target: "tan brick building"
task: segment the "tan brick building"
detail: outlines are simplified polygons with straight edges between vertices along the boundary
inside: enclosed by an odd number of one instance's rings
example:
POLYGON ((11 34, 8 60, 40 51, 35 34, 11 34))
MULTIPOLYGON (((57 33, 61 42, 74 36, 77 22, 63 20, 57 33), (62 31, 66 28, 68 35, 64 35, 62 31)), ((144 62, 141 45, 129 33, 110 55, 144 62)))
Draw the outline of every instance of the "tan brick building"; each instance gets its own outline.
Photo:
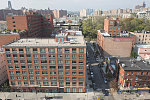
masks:
POLYGON ((97 43, 99 46, 103 51, 104 56, 109 56, 124 57, 130 57, 131 51, 134 45, 134 36, 124 37, 111 37, 107 32, 103 31, 101 31, 99 30, 97 34, 97 43))
POLYGON ((80 31, 80 34, 74 35, 69 35, 69 33, 62 33, 57 35, 55 39, 21 39, 17 41, 3 46, 7 63, 7 69, 10 86, 11 86, 12 90, 34 91, 57 92, 85 92, 86 67, 86 44, 84 40, 84 38, 80 31))

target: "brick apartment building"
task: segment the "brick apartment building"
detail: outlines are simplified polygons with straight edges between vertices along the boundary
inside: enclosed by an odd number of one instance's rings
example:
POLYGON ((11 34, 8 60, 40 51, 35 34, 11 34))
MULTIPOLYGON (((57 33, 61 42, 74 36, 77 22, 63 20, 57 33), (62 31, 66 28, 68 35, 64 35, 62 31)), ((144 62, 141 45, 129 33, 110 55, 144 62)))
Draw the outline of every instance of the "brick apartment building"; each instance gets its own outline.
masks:
POLYGON ((109 56, 124 57, 130 57, 131 52, 133 47, 134 47, 135 38, 134 36, 129 34, 130 33, 121 33, 120 21, 117 17, 117 19, 110 18, 112 19, 105 19, 104 24, 104 30, 98 30, 97 37, 97 43, 102 50, 103 51, 103 55, 109 57, 109 56), (126 35, 127 34, 129 35, 126 35))
POLYGON ((54 19, 55 18, 60 18, 66 16, 67 16, 67 10, 53 10, 54 19))
POLYGON ((109 36, 120 36, 121 30, 120 24, 120 20, 117 18, 108 18, 110 19, 105 19, 104 22, 104 30, 109 34, 111 35, 109 36))
POLYGON ((57 92, 85 92, 86 66, 86 44, 83 37, 81 32, 66 32, 68 33, 63 33, 56 35, 55 39, 32 39, 34 38, 26 39, 21 39, 3 46, 7 63, 7 69, 9 81, 10 87, 11 85, 12 90, 34 91, 57 92))
POLYGON ((111 37, 107 32, 103 31, 101 31, 99 30, 97 34, 97 43, 102 50, 103 51, 103 55, 108 57, 109 56, 124 57, 130 57, 131 52, 134 45, 134 36, 120 37, 111 37))
POLYGON ((8 78, 6 67, 6 61, 5 63, 4 53, 1 47, 0 48, 0 85, 4 83, 8 78))
POLYGON ((51 33, 52 35, 53 29, 53 16, 51 15, 41 15, 37 13, 33 12, 29 12, 24 16, 7 16, 6 20, 7 19, 8 30, 12 30, 15 31, 20 30, 24 30, 28 31, 27 37, 50 37, 51 33))
POLYGON ((143 59, 146 60, 150 60, 150 45, 135 45, 134 51, 136 52, 138 56, 139 56, 143 59))
POLYGON ((125 90, 130 90, 134 89, 135 90, 150 90, 150 64, 147 62, 139 59, 135 60, 130 58, 120 58, 118 66, 120 68, 119 75, 119 79, 118 84, 119 82, 120 89, 125 90))
POLYGON ((23 15, 23 11, 21 10, 17 10, 11 9, 13 10, 5 9, 1 9, 0 12, 0 21, 6 21, 6 16, 11 15, 9 14, 19 15, 17 16, 22 16, 23 15))
POLYGON ((135 44, 142 44, 140 45, 150 44, 150 32, 143 31, 141 32, 130 32, 131 34, 135 36, 135 44))

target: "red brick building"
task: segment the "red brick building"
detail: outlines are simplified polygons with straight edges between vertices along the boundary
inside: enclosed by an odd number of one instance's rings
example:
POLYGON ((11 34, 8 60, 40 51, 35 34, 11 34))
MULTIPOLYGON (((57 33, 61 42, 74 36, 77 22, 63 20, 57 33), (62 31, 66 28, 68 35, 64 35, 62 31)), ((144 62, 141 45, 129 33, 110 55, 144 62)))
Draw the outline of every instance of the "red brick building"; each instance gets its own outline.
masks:
POLYGON ((150 90, 150 64, 148 62, 140 60, 136 60, 131 58, 121 58, 120 57, 118 66, 120 70, 119 73, 119 80, 118 82, 121 90, 122 89, 131 90, 131 88, 137 90, 150 90))
POLYGON ((26 13, 26 16, 7 16, 7 18, 8 30, 18 31, 19 30, 24 30, 28 31, 27 37, 50 37, 51 33, 52 35, 53 29, 53 16, 51 15, 40 15, 37 13, 33 12, 30 12, 26 13))
POLYGON ((104 30, 109 34, 111 35, 109 36, 120 36, 121 30, 120 24, 120 20, 117 18, 108 18, 110 19, 105 19, 104 22, 104 30))
POLYGON ((82 35, 82 34, 77 33, 77 35, 70 35, 67 33, 61 33, 56 36, 56 39, 32 39, 34 38, 26 39, 21 39, 17 41, 3 46, 7 63, 7 69, 9 81, 10 87, 11 85, 12 90, 34 91, 57 92, 85 92, 86 67, 86 44, 82 35))
POLYGON ((97 43, 102 50, 103 51, 103 55, 105 56, 109 56, 124 57, 130 57, 131 51, 134 46, 135 37, 134 36, 120 37, 122 36, 115 37, 111 37, 107 32, 103 31, 101 31, 99 30, 97 34, 97 43))

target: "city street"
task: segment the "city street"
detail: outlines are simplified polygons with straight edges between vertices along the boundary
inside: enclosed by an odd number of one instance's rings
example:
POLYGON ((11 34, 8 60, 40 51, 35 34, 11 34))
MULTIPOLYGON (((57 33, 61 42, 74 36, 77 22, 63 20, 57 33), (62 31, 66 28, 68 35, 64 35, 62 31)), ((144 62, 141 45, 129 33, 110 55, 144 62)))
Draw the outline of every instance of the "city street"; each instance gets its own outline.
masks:
MULTIPOLYGON (((104 77, 103 72, 101 68, 99 66, 100 61, 96 61, 96 56, 94 52, 94 50, 91 44, 92 43, 87 43, 88 58, 89 59, 87 59, 90 66, 89 65, 90 73, 91 75, 93 72, 93 77, 91 78, 93 86, 93 88, 94 92, 98 94, 97 96, 104 99, 105 100, 113 100, 113 97, 111 95, 107 96, 103 96, 105 95, 104 93, 102 97, 102 95, 100 96, 98 96, 106 90, 104 89, 109 90, 109 86, 107 82, 106 84, 104 81, 104 77)), ((90 77, 89 73, 88 76, 90 77)), ((98 56, 100 59, 99 55, 98 56)))

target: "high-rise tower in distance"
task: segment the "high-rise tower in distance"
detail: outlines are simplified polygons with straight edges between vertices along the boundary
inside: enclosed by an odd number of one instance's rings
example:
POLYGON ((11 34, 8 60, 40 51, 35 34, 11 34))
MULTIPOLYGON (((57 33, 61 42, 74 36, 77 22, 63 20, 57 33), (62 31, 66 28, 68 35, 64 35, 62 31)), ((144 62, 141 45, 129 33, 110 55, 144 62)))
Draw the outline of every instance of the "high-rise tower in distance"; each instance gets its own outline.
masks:
POLYGON ((11 1, 8 1, 8 9, 12 10, 12 8, 11 1))

